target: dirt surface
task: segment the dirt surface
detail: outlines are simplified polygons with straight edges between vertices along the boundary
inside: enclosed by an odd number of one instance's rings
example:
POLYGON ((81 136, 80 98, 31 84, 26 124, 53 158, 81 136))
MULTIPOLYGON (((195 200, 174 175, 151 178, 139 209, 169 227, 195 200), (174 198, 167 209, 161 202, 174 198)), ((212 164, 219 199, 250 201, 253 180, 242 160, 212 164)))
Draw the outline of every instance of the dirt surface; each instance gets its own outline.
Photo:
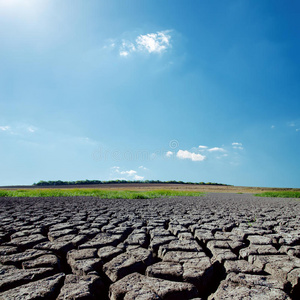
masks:
POLYGON ((300 191, 300 189, 290 188, 281 188, 259 187, 234 186, 224 185, 207 185, 179 184, 157 183, 120 183, 116 184, 100 184, 78 185, 68 185, 40 186, 20 186, 4 186, 0 187, 0 189, 6 189, 10 190, 21 189, 61 189, 88 188, 110 190, 121 190, 144 191, 165 189, 169 190, 190 191, 214 193, 257 193, 275 191, 300 191))
POLYGON ((107 200, 89 197, 55 198, 0 198, 0 299, 158 299, 300 299, 300 201, 291 199, 269 198, 258 198, 249 194, 211 193, 202 197, 186 198, 182 197, 145 200, 107 200))

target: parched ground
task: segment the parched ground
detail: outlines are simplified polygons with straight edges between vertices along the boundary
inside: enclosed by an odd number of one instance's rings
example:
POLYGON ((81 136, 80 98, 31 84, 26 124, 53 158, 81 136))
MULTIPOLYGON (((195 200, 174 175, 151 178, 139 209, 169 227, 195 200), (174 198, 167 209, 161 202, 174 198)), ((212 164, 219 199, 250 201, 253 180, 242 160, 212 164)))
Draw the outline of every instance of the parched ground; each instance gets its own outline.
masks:
POLYGON ((212 193, 202 197, 188 198, 183 197, 145 200, 106 200, 89 197, 55 198, 0 198, 0 299, 166 299, 300 299, 300 201, 276 198, 257 198, 250 194, 212 193))
POLYGON ((37 186, 33 185, 17 186, 0 186, 0 190, 2 189, 6 190, 31 189, 75 189, 88 188, 110 190, 118 190, 145 191, 160 190, 191 191, 195 192, 214 193, 258 193, 275 191, 289 191, 300 192, 300 188, 283 188, 261 187, 234 186, 228 185, 222 185, 206 184, 202 185, 196 184, 190 184, 184 183, 180 184, 160 183, 143 183, 145 182, 136 183, 126 182, 128 183, 90 184, 86 185, 82 184, 70 185, 63 185, 37 186))

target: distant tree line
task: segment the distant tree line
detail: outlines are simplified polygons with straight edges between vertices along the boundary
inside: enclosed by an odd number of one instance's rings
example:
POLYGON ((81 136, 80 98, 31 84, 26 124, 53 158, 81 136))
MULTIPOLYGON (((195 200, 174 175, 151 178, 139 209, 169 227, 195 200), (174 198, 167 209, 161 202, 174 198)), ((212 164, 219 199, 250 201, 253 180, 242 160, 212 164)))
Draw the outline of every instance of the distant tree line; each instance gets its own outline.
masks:
POLYGON ((54 181, 40 181, 36 183, 32 184, 35 186, 52 186, 73 185, 82 185, 109 184, 130 183, 140 184, 141 183, 151 183, 172 184, 180 184, 201 185, 214 185, 229 186, 226 184, 216 183, 210 182, 204 183, 206 182, 187 182, 171 180, 171 181, 149 180, 139 181, 117 180, 102 181, 98 180, 87 180, 69 181, 65 181, 58 180, 54 181))

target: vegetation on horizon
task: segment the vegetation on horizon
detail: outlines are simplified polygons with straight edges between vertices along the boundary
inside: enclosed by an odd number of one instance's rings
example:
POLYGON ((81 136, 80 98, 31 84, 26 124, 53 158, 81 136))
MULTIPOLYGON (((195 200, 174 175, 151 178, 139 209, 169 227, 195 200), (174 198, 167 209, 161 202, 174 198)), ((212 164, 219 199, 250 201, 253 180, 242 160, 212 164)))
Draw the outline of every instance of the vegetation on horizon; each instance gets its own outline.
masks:
POLYGON ((36 183, 32 184, 35 186, 50 186, 71 185, 82 185, 103 184, 109 184, 130 183, 138 184, 143 183, 152 183, 173 184, 180 184, 201 185, 213 185, 230 186, 226 184, 207 182, 208 183, 202 182, 187 182, 171 180, 171 181, 149 180, 139 181, 117 180, 102 181, 100 180, 87 180, 69 181, 65 181, 57 180, 55 181, 40 181, 36 183))
POLYGON ((298 191, 276 191, 272 192, 266 192, 255 194, 255 196, 264 197, 273 197, 290 198, 300 198, 300 192, 298 191))
POLYGON ((89 189, 29 189, 27 190, 0 190, 0 197, 62 197, 85 196, 89 196, 96 197, 104 199, 148 199, 166 197, 187 196, 192 197, 196 197, 204 195, 200 192, 182 191, 162 190, 145 191, 113 190, 89 189))

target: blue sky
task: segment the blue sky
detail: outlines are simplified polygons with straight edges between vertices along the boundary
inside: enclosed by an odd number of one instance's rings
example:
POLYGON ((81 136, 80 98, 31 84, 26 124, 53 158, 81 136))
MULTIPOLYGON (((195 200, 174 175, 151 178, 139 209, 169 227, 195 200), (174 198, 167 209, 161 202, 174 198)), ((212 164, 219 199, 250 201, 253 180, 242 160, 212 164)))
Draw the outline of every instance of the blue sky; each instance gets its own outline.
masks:
POLYGON ((130 1, 36 0, 0 0, 0 185, 31 184, 40 180, 116 179, 141 180, 149 179, 215 182, 248 186, 299 187, 300 111, 299 91, 300 67, 300 5, 298 1, 245 1, 241 0, 221 1, 134 0, 130 1))

